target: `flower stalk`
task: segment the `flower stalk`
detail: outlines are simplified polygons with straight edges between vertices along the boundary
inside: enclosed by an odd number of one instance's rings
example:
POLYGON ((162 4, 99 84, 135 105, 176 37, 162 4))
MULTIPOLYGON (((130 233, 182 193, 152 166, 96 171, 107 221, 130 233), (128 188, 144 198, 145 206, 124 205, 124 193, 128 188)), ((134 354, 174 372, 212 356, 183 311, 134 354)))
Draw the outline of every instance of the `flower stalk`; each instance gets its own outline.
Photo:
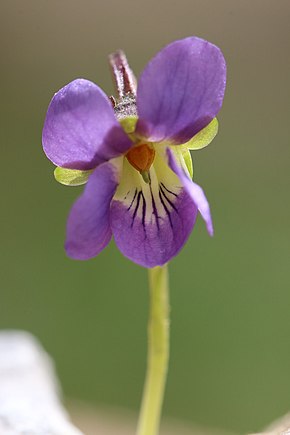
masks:
POLYGON ((168 271, 167 264, 162 267, 156 267, 149 270, 150 303, 148 329, 148 342, 147 371, 140 413, 137 430, 137 435, 158 435, 167 373, 169 356, 169 292, 168 271))

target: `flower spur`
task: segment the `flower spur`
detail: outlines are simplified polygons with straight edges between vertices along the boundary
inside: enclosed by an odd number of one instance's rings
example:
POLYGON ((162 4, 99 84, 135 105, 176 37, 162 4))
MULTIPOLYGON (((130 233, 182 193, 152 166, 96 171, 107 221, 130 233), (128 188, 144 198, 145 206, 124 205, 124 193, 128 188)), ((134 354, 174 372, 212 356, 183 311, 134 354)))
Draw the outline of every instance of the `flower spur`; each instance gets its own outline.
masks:
POLYGON ((192 165, 190 149, 199 149, 209 144, 216 134, 218 126, 216 116, 222 104, 226 79, 226 68, 224 58, 218 47, 197 37, 190 37, 172 43, 163 49, 148 63, 140 77, 136 91, 134 77, 121 51, 111 55, 110 59, 120 98, 110 100, 98 86, 88 80, 78 79, 70 83, 55 94, 49 106, 43 131, 43 147, 48 158, 56 165, 55 178, 62 183, 69 185, 87 184, 82 195, 75 202, 68 218, 65 248, 71 258, 84 260, 94 257, 107 246, 113 234, 117 246, 124 255, 136 263, 149 268, 166 263, 179 252, 191 233, 199 210, 206 224, 209 235, 214 233, 208 202, 201 187, 192 181, 192 165))

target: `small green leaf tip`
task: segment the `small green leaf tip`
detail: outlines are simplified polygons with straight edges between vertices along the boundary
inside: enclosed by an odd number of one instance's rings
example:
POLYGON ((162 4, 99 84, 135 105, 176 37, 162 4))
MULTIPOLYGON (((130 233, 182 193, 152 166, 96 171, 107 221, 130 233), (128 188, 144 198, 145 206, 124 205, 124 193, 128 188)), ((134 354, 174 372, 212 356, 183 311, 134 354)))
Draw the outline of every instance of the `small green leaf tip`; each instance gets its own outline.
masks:
POLYGON ((214 118, 210 123, 194 136, 186 143, 182 145, 185 146, 189 149, 192 150, 198 150, 203 148, 210 144, 211 142, 215 137, 218 131, 218 122, 217 118, 214 118))
POLYGON ((94 170, 81 170, 69 169, 60 167, 56 167, 54 171, 54 176, 56 180, 57 181, 62 184, 68 186, 79 186, 85 184, 88 180, 89 177, 93 171, 94 170))
POLYGON ((184 149, 183 147, 182 151, 182 155, 191 178, 193 178, 193 164, 191 156, 189 149, 184 149))
POLYGON ((134 133, 137 121, 138 121, 138 118, 135 116, 128 116, 128 117, 120 119, 120 121, 119 121, 125 133, 130 134, 134 133))

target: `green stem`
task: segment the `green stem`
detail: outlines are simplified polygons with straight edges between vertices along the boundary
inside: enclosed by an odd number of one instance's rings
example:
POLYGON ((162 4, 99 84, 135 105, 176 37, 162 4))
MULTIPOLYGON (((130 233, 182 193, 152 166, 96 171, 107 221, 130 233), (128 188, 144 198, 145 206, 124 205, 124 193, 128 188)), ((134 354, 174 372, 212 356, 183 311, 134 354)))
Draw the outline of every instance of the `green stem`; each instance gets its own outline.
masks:
POLYGON ((168 273, 167 264, 166 266, 149 269, 150 299, 150 307, 148 329, 148 344, 147 371, 137 431, 137 435, 158 435, 167 372, 169 355, 169 292, 168 273))

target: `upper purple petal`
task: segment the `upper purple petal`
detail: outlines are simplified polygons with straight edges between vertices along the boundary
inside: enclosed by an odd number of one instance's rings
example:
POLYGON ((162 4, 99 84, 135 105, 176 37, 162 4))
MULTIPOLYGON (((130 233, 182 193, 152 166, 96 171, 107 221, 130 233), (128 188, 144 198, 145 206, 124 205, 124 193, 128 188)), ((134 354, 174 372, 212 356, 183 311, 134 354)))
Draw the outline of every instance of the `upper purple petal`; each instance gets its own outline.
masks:
POLYGON ((185 143, 210 122, 217 114, 221 107, 224 95, 226 80, 226 65, 223 55, 218 47, 202 39, 195 37, 191 37, 171 43, 160 51, 146 66, 139 80, 137 92, 137 106, 139 119, 136 132, 152 141, 158 142, 167 140, 175 144, 185 143))
POLYGON ((171 149, 167 148, 168 163, 171 169, 176 173, 183 185, 188 194, 197 207, 200 213, 206 224, 207 230, 209 235, 213 236, 214 231, 213 226, 209 204, 202 188, 197 184, 193 182, 185 172, 183 168, 177 162, 171 149))
POLYGON ((70 213, 67 224, 67 235, 65 247, 68 256, 75 259, 84 260, 94 257, 103 249, 107 246, 111 238, 110 219, 110 204, 118 184, 118 169, 110 162, 106 162, 97 167, 90 177, 83 193, 77 200, 73 206, 70 213))
POLYGON ((48 158, 56 165, 67 168, 85 170, 94 168, 101 163, 126 152, 131 147, 131 141, 123 130, 115 117, 111 102, 102 90, 92 82, 82 79, 77 79, 67 85, 54 95, 47 112, 42 136, 43 148, 48 158))

